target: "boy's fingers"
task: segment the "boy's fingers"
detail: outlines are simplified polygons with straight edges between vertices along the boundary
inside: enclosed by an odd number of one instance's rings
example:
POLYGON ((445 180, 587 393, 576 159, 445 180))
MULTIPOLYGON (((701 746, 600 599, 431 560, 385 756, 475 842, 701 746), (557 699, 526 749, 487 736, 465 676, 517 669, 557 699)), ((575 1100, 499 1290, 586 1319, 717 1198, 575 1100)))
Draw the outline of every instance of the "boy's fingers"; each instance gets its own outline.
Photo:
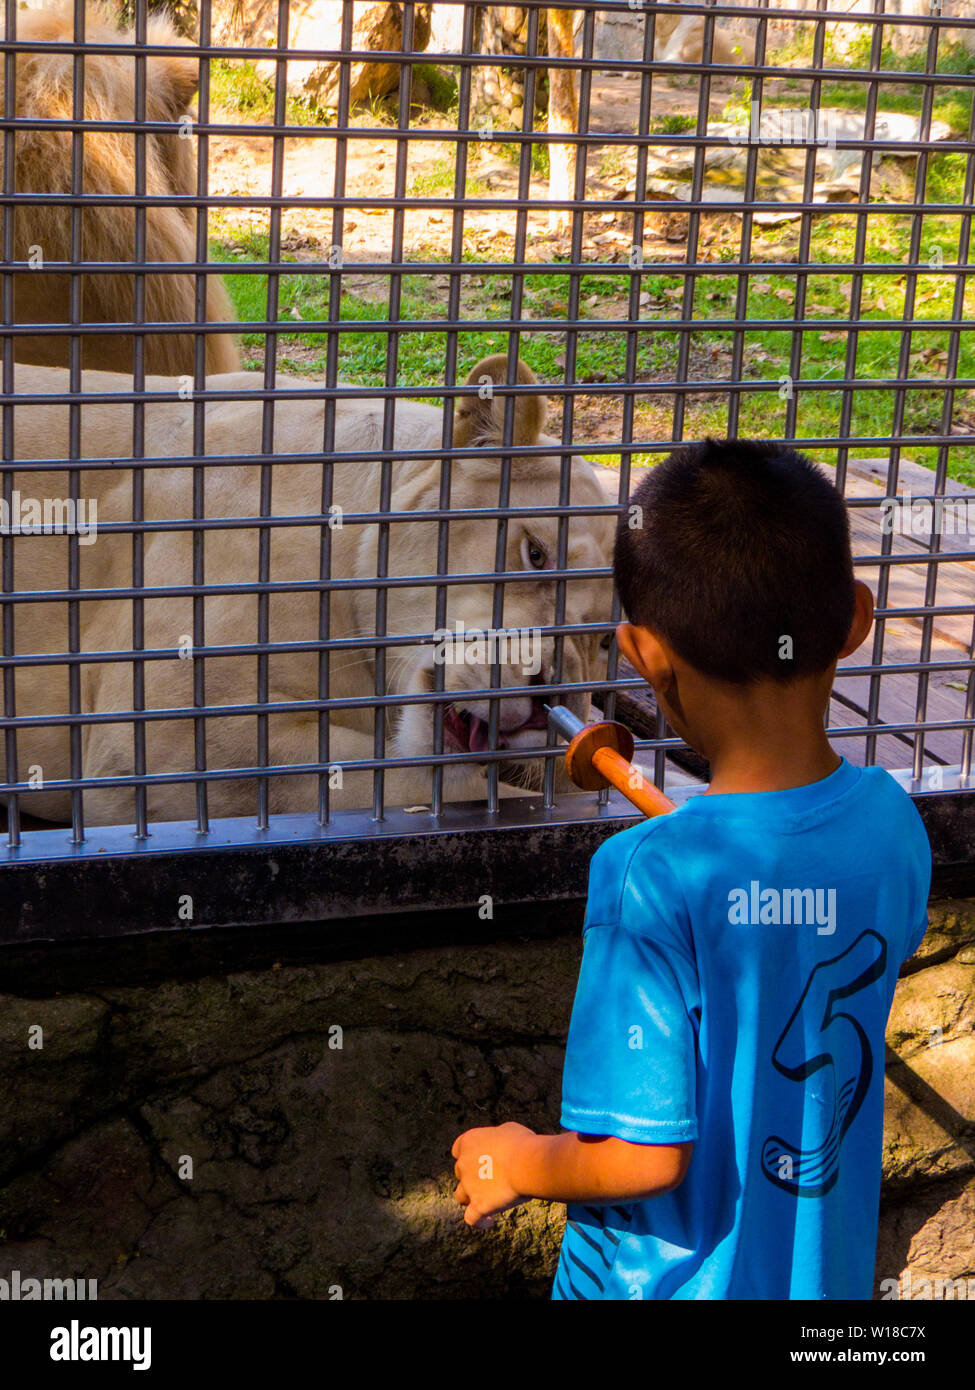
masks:
POLYGON ((494 1224, 494 1216, 479 1214, 479 1209, 472 1204, 467 1207, 465 1214, 465 1222, 473 1228, 483 1230, 490 1229, 494 1224))

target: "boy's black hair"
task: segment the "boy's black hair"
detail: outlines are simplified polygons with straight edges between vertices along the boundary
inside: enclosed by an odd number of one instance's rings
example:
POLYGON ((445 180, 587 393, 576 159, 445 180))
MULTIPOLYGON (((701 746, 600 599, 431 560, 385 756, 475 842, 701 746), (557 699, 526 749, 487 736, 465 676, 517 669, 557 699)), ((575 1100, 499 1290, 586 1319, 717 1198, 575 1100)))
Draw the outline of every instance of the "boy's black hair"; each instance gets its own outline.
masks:
POLYGON ((738 684, 768 678, 785 681, 829 669, 847 638, 856 605, 847 509, 836 487, 808 458, 785 446, 763 442, 706 440, 703 444, 679 447, 641 481, 618 525, 614 558, 615 580, 628 619, 661 635, 683 659, 707 676, 738 684))

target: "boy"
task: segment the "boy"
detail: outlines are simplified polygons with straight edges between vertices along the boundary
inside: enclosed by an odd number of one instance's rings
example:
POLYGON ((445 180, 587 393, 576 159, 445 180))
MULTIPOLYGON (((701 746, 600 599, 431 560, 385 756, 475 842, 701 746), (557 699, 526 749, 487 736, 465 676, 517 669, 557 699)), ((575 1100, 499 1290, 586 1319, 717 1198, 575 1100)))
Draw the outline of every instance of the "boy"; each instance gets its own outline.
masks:
POLYGON ((629 620, 617 629, 621 651, 649 682, 670 725, 711 763, 711 786, 673 811, 610 837, 591 860, 582 967, 568 1036, 560 1135, 540 1135, 512 1123, 465 1132, 455 1143, 457 1194, 469 1225, 486 1229, 495 1214, 533 1197, 566 1202, 570 1209, 552 1297, 559 1299, 869 1299, 872 1291, 880 1185, 885 1027, 900 964, 915 951, 926 929, 931 856, 922 823, 908 796, 882 768, 856 768, 833 752, 823 728, 836 663, 863 643, 872 625, 873 595, 854 579, 846 507, 831 482, 804 456, 772 444, 710 441, 677 450, 643 481, 630 502, 642 509, 642 527, 620 522, 614 560, 616 583, 629 620))

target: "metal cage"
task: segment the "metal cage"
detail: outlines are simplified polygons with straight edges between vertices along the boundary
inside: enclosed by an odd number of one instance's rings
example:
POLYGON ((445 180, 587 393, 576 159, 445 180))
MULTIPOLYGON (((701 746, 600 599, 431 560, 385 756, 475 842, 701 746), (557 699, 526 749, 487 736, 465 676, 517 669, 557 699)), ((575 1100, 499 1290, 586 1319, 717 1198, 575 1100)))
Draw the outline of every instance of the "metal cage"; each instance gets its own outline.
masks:
MULTIPOLYGON (((630 814, 616 795, 566 795, 555 787, 560 745, 540 727, 545 775, 535 797, 500 799, 505 768, 528 755, 499 743, 501 662, 492 660, 486 748, 451 752, 443 725, 452 698, 441 668, 430 690, 391 690, 389 672, 401 649, 436 644, 458 585, 491 585, 490 627, 503 629, 504 591, 534 578, 505 564, 514 456, 560 458, 559 498, 538 511, 558 521, 553 613, 541 627, 555 654, 543 681, 504 687, 531 700, 589 693, 609 716, 637 717, 638 752, 677 800, 704 785, 685 747, 659 720, 610 646, 606 674, 579 684, 564 672, 564 645, 583 631, 611 639, 620 604, 584 625, 565 621, 569 519, 624 516, 636 470, 704 434, 787 440, 830 469, 850 508, 856 565, 877 591, 873 644, 840 666, 829 734, 851 760, 888 765, 941 828, 945 864, 971 858, 963 826, 975 728, 975 370, 970 322, 975 14, 965 0, 892 16, 880 0, 852 12, 751 5, 523 2, 519 31, 506 49, 496 12, 460 0, 392 5, 399 45, 362 47, 360 5, 333 6, 331 46, 309 46, 284 0, 262 38, 235 39, 225 5, 183 5, 181 34, 161 37, 143 0, 125 7, 122 31, 107 40, 81 2, 63 8, 66 30, 39 38, 27 9, 5 0, 3 131, 2 651, 8 908, 15 938, 51 935, 31 866, 61 864, 72 892, 100 882, 111 932, 182 925, 175 911, 144 913, 142 871, 178 850, 196 859, 203 895, 215 852, 317 846, 361 884, 360 911, 451 904, 442 855, 491 857, 491 846, 591 845, 630 814), (83 410, 100 401, 131 407, 131 454, 109 461, 131 486, 131 515, 98 526, 131 547, 126 582, 86 587, 80 516, 88 478, 105 473, 106 457, 87 453, 83 410), (455 469, 478 455, 498 459, 492 496, 478 514, 498 532, 494 567, 451 575, 447 566, 455 469), (378 463, 378 504, 342 512, 343 528, 375 528, 375 572, 364 579, 331 570, 335 469, 378 463), (484 348, 506 355, 503 438, 493 446, 454 445, 452 408, 479 395, 466 373, 484 348), (64 532, 62 579, 37 585, 28 550, 48 522, 24 517, 24 489, 34 475, 64 479, 48 534, 64 532), (22 106, 30 55, 70 57, 70 98, 58 118, 22 106), (197 111, 153 120, 154 59, 198 64, 197 111), (209 450, 207 410, 216 403, 261 402, 258 448, 209 450), (41 403, 66 406, 66 450, 17 457, 17 413, 41 403), (270 573, 275 539, 301 524, 320 529, 318 572, 281 584, 270 573), (196 154, 195 188, 168 194, 148 191, 156 139, 184 138, 196 154), (272 463, 320 468, 319 509, 299 516, 274 512, 272 463), (388 567, 392 534, 421 520, 437 527, 436 564, 423 574, 398 575, 388 567), (206 479, 247 465, 259 471, 259 508, 251 515, 212 513, 206 479), (192 603, 190 652, 146 642, 147 606, 167 597, 192 603), (171 456, 147 451, 146 413, 162 402, 187 402, 191 444, 171 456), (26 138, 61 141, 69 187, 18 187, 26 138), (192 573, 185 583, 146 582, 146 554, 156 536, 188 532, 192 573), (94 120, 87 106, 99 57, 128 65, 132 107, 94 120), (398 710, 426 704, 438 709, 431 748, 402 758, 388 747, 398 710), (422 450, 396 445, 396 414, 417 398, 442 406, 442 435, 422 450), (131 149, 131 187, 92 188, 90 141, 112 135, 131 149), (359 451, 336 448, 336 417, 348 401, 380 403, 382 434, 359 451), (233 528, 255 534, 256 573, 246 580, 213 572, 207 549, 233 528), (434 591, 437 624, 421 631, 389 631, 389 597, 404 587, 434 591), (555 406, 557 445, 519 445, 513 434, 519 401, 544 395, 555 406), (420 461, 438 471, 438 503, 418 513, 393 501, 399 465, 420 461), (314 721, 316 754, 300 763, 274 760, 270 720, 289 716, 314 721), (257 620, 232 643, 208 642, 207 599, 251 599, 257 620), (150 218, 165 207, 185 218, 194 248, 186 260, 151 258, 150 218), (297 401, 322 403, 322 433, 309 454, 280 451, 281 424, 297 401), (147 344, 191 334, 192 370, 147 387, 147 344), (296 642, 271 639, 269 606, 303 593, 314 596, 317 620, 296 642), (290 700, 269 698, 270 663, 297 651, 315 658, 313 686, 290 700), (148 516, 143 499, 157 469, 182 470, 189 482, 185 515, 148 516), (17 390, 14 365, 40 340, 63 364, 59 389, 17 390), (132 314, 118 322, 85 315, 86 287, 95 275, 130 285, 132 314), (254 757, 213 764, 207 740, 214 719, 251 721, 254 757), (182 659, 191 663, 192 698, 180 706, 147 699, 147 670, 182 659), (179 322, 146 313, 152 280, 190 276, 194 313, 179 322), (175 720, 193 727, 192 757, 179 769, 153 769, 152 729, 175 720), (68 249, 51 260, 18 242, 18 216, 62 216, 68 249), (388 805, 386 778, 410 762, 434 769, 424 810, 388 805), (253 383, 206 380, 208 342, 239 336, 253 383), (335 636, 329 606, 351 587, 374 595, 371 630, 335 636), (132 249, 112 259, 85 259, 90 219, 123 215, 132 249), (221 661, 253 659, 253 684, 229 703, 208 703, 208 679, 221 661), (60 286, 67 309, 25 319, 17 297, 39 268, 60 286), (481 804, 446 801, 443 768, 474 761, 486 770, 481 804), (572 461, 584 456, 613 468, 601 503, 572 500, 572 461), (335 758, 335 728, 356 709, 372 720, 370 756, 335 758), (329 678, 336 659, 352 652, 374 667, 370 691, 336 697, 329 678), (372 776, 372 795, 358 808, 334 810, 330 794, 336 768, 372 776), (125 758, 121 773, 94 773, 85 760, 93 729, 108 725, 125 758), (233 780, 254 786, 252 816, 212 817, 213 787, 233 780), (132 812, 117 824, 89 824, 85 802, 110 788, 125 788, 132 812), (153 817, 149 797, 174 785, 193 788, 196 820, 153 817), (60 611, 58 649, 24 649, 30 607, 60 611), (85 647, 87 613, 118 604, 125 641, 85 647), (112 665, 126 672, 127 701, 90 708, 92 673, 112 665), (316 809, 281 810, 274 784, 301 775, 316 781, 316 809), (406 885, 373 882, 370 865, 393 876, 403 836, 428 866, 406 885), (65 730, 66 766, 33 776, 35 737, 65 730), (28 673, 65 684, 67 708, 25 707, 28 673), (82 377, 97 343, 132 360, 112 382, 82 377), (234 319, 208 318, 208 284, 232 276, 234 319), (71 828, 33 820, 39 790, 63 796, 71 828), (549 180, 569 149, 569 194, 549 180), (571 129, 556 119, 556 91, 569 92, 571 129), (538 384, 515 375, 519 355, 537 363, 538 384), (285 388, 275 373, 310 365, 305 379, 285 388), (485 114, 485 87, 503 96, 485 114)), ((242 903, 225 887, 207 922, 351 915, 354 895, 332 877, 311 906, 274 904, 270 878, 242 903)), ((578 898, 581 870, 559 892, 578 898)))

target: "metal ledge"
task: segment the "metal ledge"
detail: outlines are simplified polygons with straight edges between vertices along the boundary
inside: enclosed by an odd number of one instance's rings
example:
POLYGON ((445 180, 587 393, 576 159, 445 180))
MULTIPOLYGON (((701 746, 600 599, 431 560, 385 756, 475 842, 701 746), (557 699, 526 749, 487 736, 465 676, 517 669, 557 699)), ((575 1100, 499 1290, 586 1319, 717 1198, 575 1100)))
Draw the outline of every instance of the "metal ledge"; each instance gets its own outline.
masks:
MULTIPOLYGON (((495 940, 542 930, 578 930, 586 893, 589 859, 606 837, 640 820, 628 802, 614 792, 604 807, 589 795, 566 796, 548 811, 535 798, 505 800, 494 817, 477 804, 448 804, 440 818, 394 809, 379 823, 366 812, 340 812, 326 829, 311 816, 276 817, 264 833, 245 820, 215 822, 210 834, 200 835, 187 822, 156 826, 149 840, 136 841, 131 827, 94 829, 82 846, 71 845, 66 828, 33 833, 0 870, 0 975, 28 960, 63 951, 83 962, 94 943, 143 942, 141 957, 158 952, 159 938, 172 938, 185 965, 211 935, 226 938, 218 951, 222 969, 242 968, 255 950, 272 960, 304 953, 350 956, 417 947, 449 919, 445 939, 495 940), (478 914, 483 894, 492 897, 493 917, 484 919, 478 914), (250 943, 239 960, 230 945, 235 933, 250 943), (190 899, 193 918, 180 917, 190 899)), ((975 796, 947 769, 942 790, 920 790, 902 773, 898 779, 912 795, 930 836, 935 864, 933 892, 963 896, 975 894, 975 796)), ((678 802, 705 789, 701 788, 673 789, 678 802)))

